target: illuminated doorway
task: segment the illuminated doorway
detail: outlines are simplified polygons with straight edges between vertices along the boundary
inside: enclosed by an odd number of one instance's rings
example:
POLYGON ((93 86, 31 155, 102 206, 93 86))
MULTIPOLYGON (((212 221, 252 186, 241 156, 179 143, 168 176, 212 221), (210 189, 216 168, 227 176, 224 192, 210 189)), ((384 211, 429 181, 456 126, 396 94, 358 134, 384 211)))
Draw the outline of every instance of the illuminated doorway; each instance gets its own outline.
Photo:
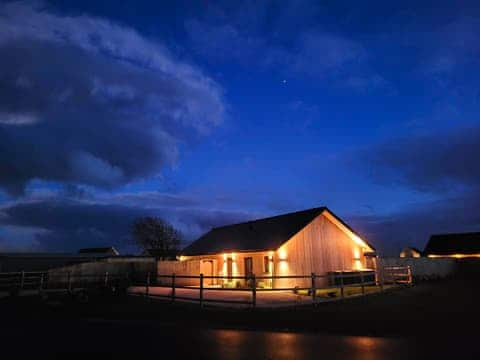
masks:
POLYGON ((214 273, 215 267, 214 260, 208 259, 206 260, 202 260, 200 264, 200 273, 204 275, 206 277, 204 280, 204 285, 208 286, 210 285, 214 285, 215 283, 215 279, 209 278, 208 277, 214 276, 215 272, 214 273))

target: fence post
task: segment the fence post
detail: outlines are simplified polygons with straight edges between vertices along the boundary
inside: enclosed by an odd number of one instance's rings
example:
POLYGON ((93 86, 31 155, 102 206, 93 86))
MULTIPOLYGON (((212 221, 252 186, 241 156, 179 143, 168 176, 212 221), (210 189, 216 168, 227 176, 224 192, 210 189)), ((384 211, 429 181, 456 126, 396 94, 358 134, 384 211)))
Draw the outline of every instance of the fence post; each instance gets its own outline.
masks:
POLYGON ((252 280, 252 304, 255 309, 256 306, 256 278, 255 274, 252 274, 251 278, 252 280))
POLYGON ((383 270, 379 272, 379 276, 380 290, 382 293, 384 290, 384 273, 385 269, 381 269, 383 270))
POLYGON ((43 289, 44 275, 44 273, 42 272, 40 277, 39 288, 39 293, 41 293, 43 289))
POLYGON ((407 267, 408 280, 408 284, 411 285, 413 283, 412 274, 411 267, 409 264, 407 267))
POLYGON ((364 278, 363 273, 361 270, 360 273, 361 283, 362 295, 365 295, 365 291, 364 278))
POLYGON ((48 271, 44 273, 42 274, 44 274, 43 283, 43 289, 48 289, 49 276, 49 272, 48 271))
POLYGON ((340 272, 340 276, 341 292, 341 297, 344 298, 344 286, 343 271, 340 272))
POLYGON ((176 297, 175 290, 176 292, 175 286, 175 282, 176 276, 174 272, 172 275, 172 281, 171 286, 172 284, 172 290, 171 294, 172 298, 172 301, 175 301, 175 295, 176 297))
POLYGON ((316 276, 314 272, 312 272, 311 275, 311 290, 312 302, 315 302, 316 298, 316 276))
POLYGON ((25 273, 22 269, 21 273, 20 288, 20 290, 23 290, 25 278, 25 273))
POLYGON ((72 289, 72 282, 71 271, 68 271, 67 276, 67 291, 70 293, 72 289))
POLYGON ((145 295, 146 296, 148 297, 149 295, 150 277, 150 272, 147 272, 146 282, 145 295))
POLYGON ((203 307, 203 292, 204 276, 202 272, 200 275, 200 291, 199 295, 200 307, 203 307))
POLYGON ((108 275, 109 275, 108 271, 105 272, 104 281, 104 287, 107 288, 108 284, 108 275))

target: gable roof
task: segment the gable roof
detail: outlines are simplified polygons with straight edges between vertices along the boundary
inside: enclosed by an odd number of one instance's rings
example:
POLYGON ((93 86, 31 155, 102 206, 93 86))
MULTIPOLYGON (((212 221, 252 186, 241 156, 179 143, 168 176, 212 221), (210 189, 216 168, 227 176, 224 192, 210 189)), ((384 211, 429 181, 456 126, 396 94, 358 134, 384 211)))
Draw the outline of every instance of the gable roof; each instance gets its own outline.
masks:
MULTIPOLYGON (((301 230, 322 213, 327 211, 347 229, 356 235, 354 231, 340 219, 325 207, 320 207, 246 222, 220 227, 214 228, 202 236, 183 250, 180 254, 189 256, 194 255, 216 254, 218 253, 236 251, 260 251, 275 250, 301 230)), ((374 248, 368 244, 369 247, 374 248)))
POLYGON ((423 256, 423 252, 418 249, 418 248, 410 246, 406 246, 401 250, 399 255, 401 259, 402 258, 417 257, 421 257, 423 256))
POLYGON ((426 255, 442 255, 465 254, 480 254, 480 232, 471 232, 469 233, 460 233, 442 234, 432 235, 427 244, 424 251, 426 255))
POLYGON ((403 248, 402 251, 402 252, 408 250, 410 250, 416 252, 420 254, 422 253, 418 248, 410 246, 407 246, 403 248))

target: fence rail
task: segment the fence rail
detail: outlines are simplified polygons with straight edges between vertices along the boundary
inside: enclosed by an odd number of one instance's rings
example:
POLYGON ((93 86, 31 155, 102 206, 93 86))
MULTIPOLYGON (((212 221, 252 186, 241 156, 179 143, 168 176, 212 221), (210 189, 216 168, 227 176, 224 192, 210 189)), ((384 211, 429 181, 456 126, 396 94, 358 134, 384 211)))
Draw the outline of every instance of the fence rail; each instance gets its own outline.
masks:
POLYGON ((338 271, 320 275, 313 273, 309 275, 280 275, 268 276, 244 275, 228 276, 194 275, 160 274, 153 278, 148 274, 144 284, 137 284, 137 286, 144 287, 143 295, 155 298, 166 298, 172 301, 183 300, 197 302, 202 306, 207 302, 239 304, 245 304, 255 307, 257 303, 257 292, 268 292, 291 291, 295 292, 306 291, 313 303, 317 302, 317 290, 340 289, 340 298, 345 298, 347 289, 354 287, 360 287, 360 295, 366 295, 368 286, 379 286, 379 291, 383 291, 385 285, 399 284, 412 284, 412 275, 409 267, 387 267, 378 271, 338 271), (287 286, 267 288, 257 288, 258 280, 269 280, 274 281, 284 279, 310 280, 310 286, 287 286), (212 299, 205 299, 204 293, 211 291, 242 292, 250 292, 250 300, 212 299), (205 279, 225 281, 227 284, 233 280, 243 280, 246 285, 242 287, 221 287, 217 285, 205 285, 205 279), (189 297, 176 294, 181 289, 199 290, 196 297, 189 297), (170 289, 170 293, 156 294, 151 292, 152 287, 157 287, 170 289), (195 280, 195 285, 182 285, 177 282, 182 279, 195 280), (324 279, 328 281, 328 286, 317 286, 319 279, 324 279))
POLYGON ((408 284, 412 283, 412 272, 410 266, 383 266, 382 271, 383 281, 386 283, 396 283, 398 284, 403 283, 408 284))
POLYGON ((110 274, 107 272, 100 274, 76 274, 72 272, 30 272, 21 271, 23 272, 16 272, 0 273, 0 291, 6 291, 12 294, 16 294, 22 291, 29 290, 35 290, 39 292, 53 290, 63 290, 71 292, 76 289, 94 288, 116 286, 122 284, 127 287, 129 285, 128 274, 110 274))
POLYGON ((387 266, 375 271, 338 271, 325 274, 295 275, 258 276, 254 274, 248 275, 225 276, 162 274, 154 275, 147 273, 144 278, 134 278, 127 273, 123 274, 111 274, 107 272, 100 274, 78 274, 71 272, 23 272, 0 273, 0 291, 8 291, 13 294, 26 290, 38 290, 39 293, 51 290, 60 290, 71 292, 77 289, 119 287, 139 287, 144 289, 143 294, 149 297, 167 298, 173 301, 180 300, 197 302, 202 306, 206 303, 224 303, 249 305, 256 308, 257 302, 257 292, 271 292, 292 291, 296 293, 305 292, 311 299, 313 303, 317 303, 318 291, 340 291, 340 298, 345 298, 347 289, 354 287, 360 287, 360 295, 365 295, 369 286, 379 286, 379 291, 383 291, 386 284, 407 285, 412 283, 412 273, 410 267, 387 266), (210 291, 245 292, 250 295, 248 300, 244 300, 220 298, 213 299, 204 297, 210 291), (271 285, 279 280, 298 280, 304 285, 259 287, 259 280, 272 280, 271 285), (242 287, 223 287, 216 285, 206 284, 205 280, 218 280, 228 283, 234 280, 242 280, 246 284, 242 287), (176 292, 183 289, 198 290, 197 297, 188 297, 176 292), (165 294, 155 294, 150 291, 152 287, 168 288, 169 292, 165 294), (194 285, 183 285, 180 280, 193 280, 194 285), (323 279, 323 285, 318 281, 323 279))

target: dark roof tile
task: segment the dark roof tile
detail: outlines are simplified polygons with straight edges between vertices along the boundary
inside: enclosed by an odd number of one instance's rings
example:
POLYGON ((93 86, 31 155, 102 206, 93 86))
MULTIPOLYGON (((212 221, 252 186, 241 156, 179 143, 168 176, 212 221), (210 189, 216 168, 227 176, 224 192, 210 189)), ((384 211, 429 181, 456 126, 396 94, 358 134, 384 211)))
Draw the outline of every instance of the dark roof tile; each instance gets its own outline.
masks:
MULTIPOLYGON (((326 211, 336 219, 350 231, 355 234, 355 232, 344 222, 334 214, 326 207, 320 207, 256 220, 236 224, 214 228, 184 249, 180 254, 187 255, 193 255, 216 254, 225 252, 240 251, 255 251, 276 250, 285 242, 301 230, 318 216, 326 211)), ((374 247, 367 243, 370 248, 375 251, 374 247)))
POLYGON ((424 251, 426 255, 439 255, 462 254, 480 254, 480 232, 472 232, 470 233, 462 233, 440 234, 431 236, 424 251))
POLYGON ((248 251, 275 250, 299 231, 325 210, 325 207, 320 207, 307 210, 290 213, 272 217, 255 220, 237 224, 214 228, 210 231, 188 246, 182 252, 183 255, 196 255, 235 251, 248 251))

